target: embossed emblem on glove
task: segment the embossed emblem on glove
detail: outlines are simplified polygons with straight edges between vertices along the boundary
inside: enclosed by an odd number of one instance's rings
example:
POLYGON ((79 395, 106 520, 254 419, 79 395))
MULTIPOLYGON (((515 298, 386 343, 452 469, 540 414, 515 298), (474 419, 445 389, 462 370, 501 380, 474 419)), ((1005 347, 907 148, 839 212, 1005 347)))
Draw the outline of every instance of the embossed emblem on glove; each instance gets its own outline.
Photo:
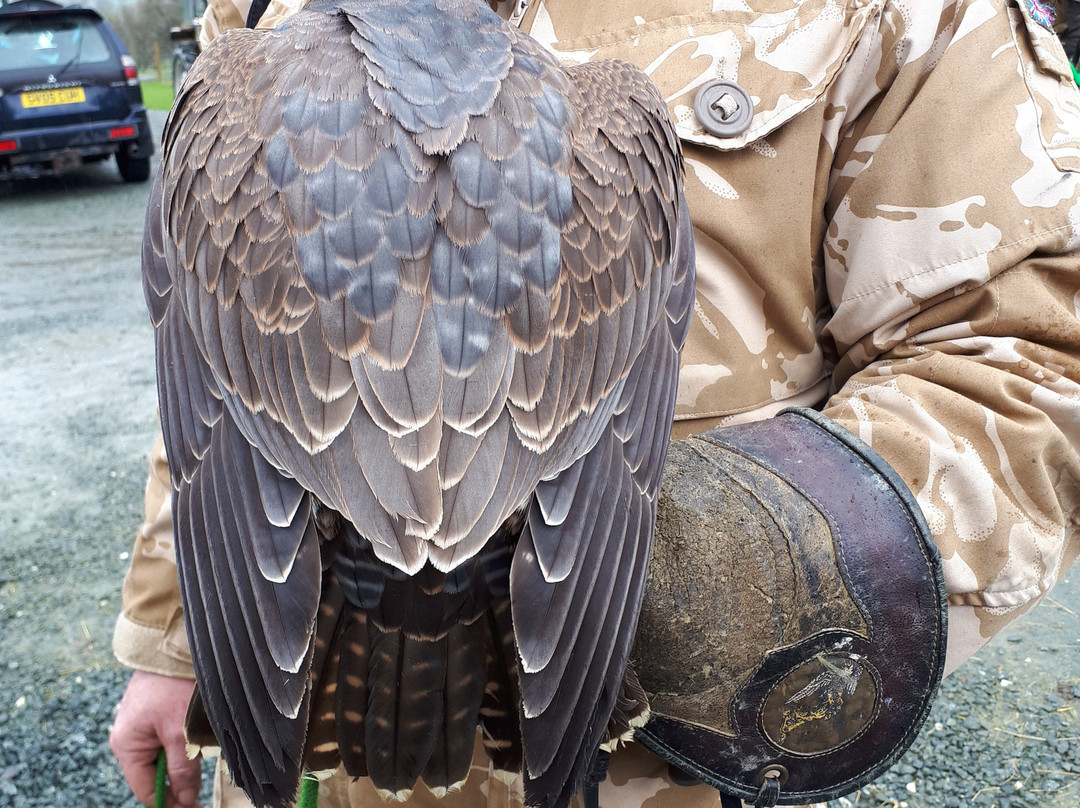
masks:
POLYGON ((769 740, 784 750, 797 755, 814 755, 833 750, 853 740, 868 726, 877 711, 879 690, 873 668, 866 658, 854 653, 822 652, 795 668, 780 680, 767 696, 761 716, 762 727, 769 740))

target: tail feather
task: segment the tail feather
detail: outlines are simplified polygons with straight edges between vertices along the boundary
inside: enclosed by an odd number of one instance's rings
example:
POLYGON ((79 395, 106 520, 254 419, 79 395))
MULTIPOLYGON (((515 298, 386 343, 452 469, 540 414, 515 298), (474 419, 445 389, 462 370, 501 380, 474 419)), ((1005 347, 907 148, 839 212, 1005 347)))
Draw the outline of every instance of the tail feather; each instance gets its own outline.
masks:
POLYGON ((518 774, 522 769, 522 752, 519 716, 520 690, 518 685, 517 662, 509 600, 504 599, 495 603, 486 617, 487 627, 486 637, 487 683, 479 717, 485 749, 496 770, 518 774))
POLYGON ((605 751, 610 752, 631 741, 636 728, 644 725, 649 718, 649 705, 648 698, 632 666, 628 665, 607 727, 607 739, 600 747, 605 751))
MULTIPOLYGON (((375 559, 358 533, 330 510, 315 509, 324 564, 319 610, 312 639, 309 710, 305 736, 297 737, 305 771, 331 771, 341 765, 350 777, 367 777, 384 796, 404 800, 420 778, 434 795, 444 794, 465 782, 472 762, 477 726, 481 729, 484 746, 496 769, 518 775, 523 767, 517 651, 509 599, 509 570, 521 522, 520 515, 508 521, 472 564, 446 574, 426 567, 416 576, 401 575, 375 559)), ((192 747, 209 750, 220 745, 209 723, 202 698, 197 690, 188 709, 187 730, 192 747)))
POLYGON ((410 791, 422 773, 435 745, 435 734, 432 729, 442 723, 444 708, 443 694, 446 669, 446 638, 430 641, 415 639, 399 631, 385 633, 377 631, 371 639, 369 675, 369 699, 366 720, 366 742, 369 775, 377 789, 395 796, 410 791))
POLYGON ((434 793, 438 794, 459 785, 466 779, 470 766, 479 711, 485 688, 486 673, 477 663, 483 653, 485 624, 478 622, 471 625, 459 625, 452 629, 445 640, 446 658, 441 725, 435 727, 437 734, 431 755, 424 768, 422 779, 434 793))
POLYGON ((369 626, 367 618, 362 612, 350 612, 345 619, 340 636, 338 650, 336 717, 336 738, 345 770, 352 777, 368 777, 366 730, 369 699, 368 688, 369 664, 369 626))
POLYGON ((209 756, 209 750, 217 750, 219 745, 209 721, 198 687, 196 686, 189 702, 184 728, 189 754, 205 751, 209 756))
POLYGON ((304 763, 309 771, 326 771, 335 769, 341 762, 336 730, 338 679, 338 670, 341 651, 341 638, 346 621, 344 613, 344 596, 333 573, 325 576, 314 638, 314 653, 311 671, 312 691, 308 734, 305 742, 304 763))

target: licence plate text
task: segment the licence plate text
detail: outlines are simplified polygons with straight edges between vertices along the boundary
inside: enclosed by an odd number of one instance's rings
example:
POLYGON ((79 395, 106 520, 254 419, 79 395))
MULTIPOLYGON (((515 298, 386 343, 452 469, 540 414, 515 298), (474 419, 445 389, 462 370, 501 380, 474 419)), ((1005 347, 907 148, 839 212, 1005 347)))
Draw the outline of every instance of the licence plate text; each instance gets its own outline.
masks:
POLYGON ((21 97, 23 108, 30 108, 79 103, 86 101, 84 88, 80 87, 72 87, 49 90, 23 92, 21 97))

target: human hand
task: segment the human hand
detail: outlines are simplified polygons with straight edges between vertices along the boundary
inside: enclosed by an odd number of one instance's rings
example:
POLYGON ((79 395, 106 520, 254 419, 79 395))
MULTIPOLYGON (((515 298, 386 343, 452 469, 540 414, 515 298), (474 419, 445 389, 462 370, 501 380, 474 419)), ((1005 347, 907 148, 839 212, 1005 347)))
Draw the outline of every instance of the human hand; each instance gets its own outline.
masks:
POLYGON ((186 753, 184 730, 185 715, 195 682, 136 670, 130 680, 120 704, 110 737, 110 747, 133 794, 144 805, 154 805, 156 765, 159 750, 164 747, 167 757, 168 787, 166 793, 166 808, 200 808, 198 801, 202 772, 199 760, 189 760, 186 753))

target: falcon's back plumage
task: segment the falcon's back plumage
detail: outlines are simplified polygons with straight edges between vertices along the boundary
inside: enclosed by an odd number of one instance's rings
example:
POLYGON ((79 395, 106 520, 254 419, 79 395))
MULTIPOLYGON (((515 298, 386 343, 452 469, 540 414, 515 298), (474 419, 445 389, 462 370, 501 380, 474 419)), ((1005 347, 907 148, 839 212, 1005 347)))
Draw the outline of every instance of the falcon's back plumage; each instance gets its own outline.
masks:
POLYGON ((178 563, 199 692, 188 730, 199 739, 202 710, 238 784, 260 805, 286 805, 302 770, 344 766, 398 796, 420 779, 437 792, 465 778, 478 723, 497 767, 525 771, 528 803, 565 806, 602 743, 626 732, 644 709, 644 696, 624 668, 640 605, 683 342, 693 298, 693 245, 681 188, 682 157, 662 100, 642 73, 620 62, 566 68, 475 0, 315 0, 273 32, 227 31, 199 57, 166 125, 162 170, 148 210, 143 279, 156 332, 162 420, 173 478, 178 563))

